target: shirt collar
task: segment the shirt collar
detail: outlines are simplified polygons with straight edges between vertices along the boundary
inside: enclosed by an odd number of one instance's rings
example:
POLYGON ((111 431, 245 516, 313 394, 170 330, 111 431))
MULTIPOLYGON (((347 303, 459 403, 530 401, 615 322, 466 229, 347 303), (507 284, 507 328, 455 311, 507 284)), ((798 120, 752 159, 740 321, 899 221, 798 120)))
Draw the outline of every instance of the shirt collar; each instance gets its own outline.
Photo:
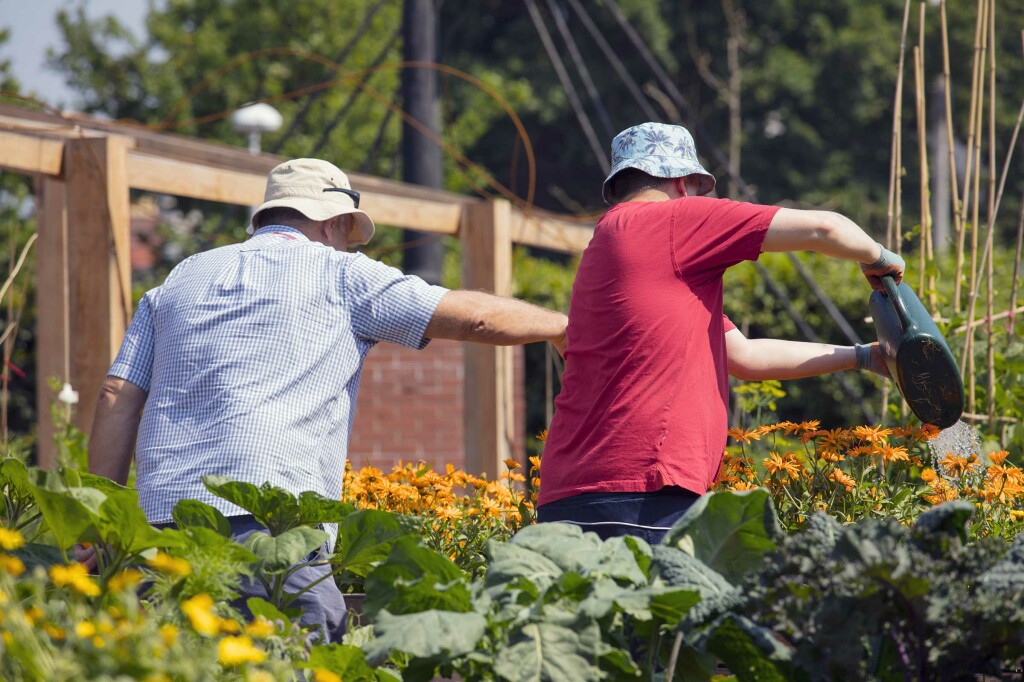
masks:
POLYGON ((286 235, 288 236, 283 238, 300 241, 310 241, 300 230, 289 226, 281 225, 268 225, 260 228, 254 232, 252 238, 263 236, 277 235, 281 236, 286 235))

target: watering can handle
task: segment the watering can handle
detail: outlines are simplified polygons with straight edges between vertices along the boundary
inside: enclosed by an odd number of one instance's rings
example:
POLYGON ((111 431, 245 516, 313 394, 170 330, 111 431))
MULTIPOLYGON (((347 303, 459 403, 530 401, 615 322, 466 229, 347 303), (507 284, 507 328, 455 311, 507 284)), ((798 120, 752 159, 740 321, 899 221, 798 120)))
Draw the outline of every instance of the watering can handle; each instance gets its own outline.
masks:
POLYGON ((896 312, 904 331, 909 327, 912 326, 909 315, 903 300, 898 291, 897 285, 891 276, 883 276, 881 280, 885 288, 888 297, 896 312))

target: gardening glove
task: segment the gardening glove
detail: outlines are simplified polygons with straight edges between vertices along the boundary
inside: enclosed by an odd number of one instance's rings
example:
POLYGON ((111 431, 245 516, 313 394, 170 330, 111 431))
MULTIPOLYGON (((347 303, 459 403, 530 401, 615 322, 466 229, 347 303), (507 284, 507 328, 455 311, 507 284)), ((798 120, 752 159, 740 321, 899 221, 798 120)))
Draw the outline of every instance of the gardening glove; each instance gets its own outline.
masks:
POLYGON ((880 244, 881 252, 878 260, 870 264, 864 263, 860 264, 862 271, 873 288, 878 291, 884 291, 884 287, 881 281, 882 276, 892 276, 897 285, 902 280, 905 268, 905 260, 900 256, 890 251, 880 244))
POLYGON ((856 360, 856 368, 859 370, 867 370, 879 375, 887 379, 892 379, 885 361, 880 345, 876 343, 871 344, 855 344, 856 360))

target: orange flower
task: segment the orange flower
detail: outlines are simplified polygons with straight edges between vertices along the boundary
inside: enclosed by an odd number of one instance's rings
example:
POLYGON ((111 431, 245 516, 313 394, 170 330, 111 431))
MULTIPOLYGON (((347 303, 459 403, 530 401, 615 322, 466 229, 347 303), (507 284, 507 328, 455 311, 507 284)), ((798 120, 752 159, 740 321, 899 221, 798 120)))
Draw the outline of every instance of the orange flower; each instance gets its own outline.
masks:
POLYGON ((774 475, 778 472, 782 471, 788 474, 794 478, 798 478, 803 471, 803 467, 795 453, 788 453, 784 455, 780 455, 777 453, 771 453, 769 457, 763 460, 763 464, 770 475, 774 475))
POLYGON ((958 495, 956 488, 947 481, 939 479, 930 486, 928 493, 924 496, 926 500, 935 505, 952 500, 957 499, 958 495))
POLYGON ((818 453, 819 456, 826 461, 831 462, 838 462, 845 459, 844 455, 836 450, 829 448, 819 448, 818 453))
POLYGON ((818 446, 824 448, 830 448, 839 450, 848 445, 850 438, 850 434, 846 429, 838 429, 827 430, 819 432, 821 438, 818 442, 818 446))
POLYGON ((931 483, 937 480, 938 476, 934 469, 930 468, 926 468, 921 472, 920 476, 922 480, 926 483, 931 483))
POLYGON ((885 462, 905 461, 909 461, 909 454, 906 448, 902 446, 893 446, 887 443, 885 443, 879 446, 878 451, 882 456, 885 462))
POLYGON ((728 428, 727 434, 735 440, 742 443, 747 443, 753 440, 760 440, 761 434, 755 429, 747 431, 737 427, 728 428))
POLYGON ((786 434, 791 435, 795 434, 801 430, 801 425, 790 421, 779 422, 778 427, 786 433, 786 434))
POLYGON ((988 456, 991 462, 995 465, 1001 465, 1008 456, 1010 454, 1005 450, 1001 450, 996 452, 990 453, 988 456))
POLYGON ((776 424, 774 425, 762 425, 757 427, 756 431, 760 437, 774 432, 782 428, 782 424, 776 424))
POLYGON ((545 429, 535 436, 537 440, 541 442, 545 442, 548 436, 548 431, 549 430, 545 429))
POLYGON ((522 468, 522 464, 516 460, 511 458, 506 459, 502 461, 510 471, 515 469, 522 468))
POLYGON ((530 456, 529 461, 532 469, 539 469, 541 465, 541 456, 530 456))
POLYGON ((820 425, 820 420, 812 420, 810 421, 801 422, 798 426, 799 430, 804 433, 815 432, 819 429, 820 425))
POLYGON ((945 455, 938 463, 948 472, 950 476, 959 477, 970 472, 971 470, 980 466, 977 462, 977 454, 972 454, 968 457, 964 457, 951 452, 945 455))
POLYGON ((836 466, 828 478, 833 481, 846 487, 846 491, 851 491, 856 484, 856 480, 844 472, 836 466))
POLYGON ((864 425, 856 427, 852 430, 852 434, 863 441, 869 442, 873 444, 884 442, 887 437, 893 433, 892 429, 883 428, 880 426, 876 427, 864 425))
POLYGON ((731 486, 731 490, 736 491, 743 491, 755 489, 758 487, 755 483, 744 481, 739 481, 731 486))
POLYGON ((925 440, 931 440, 937 437, 941 433, 941 429, 935 425, 929 424, 924 424, 921 429, 921 432, 925 440))

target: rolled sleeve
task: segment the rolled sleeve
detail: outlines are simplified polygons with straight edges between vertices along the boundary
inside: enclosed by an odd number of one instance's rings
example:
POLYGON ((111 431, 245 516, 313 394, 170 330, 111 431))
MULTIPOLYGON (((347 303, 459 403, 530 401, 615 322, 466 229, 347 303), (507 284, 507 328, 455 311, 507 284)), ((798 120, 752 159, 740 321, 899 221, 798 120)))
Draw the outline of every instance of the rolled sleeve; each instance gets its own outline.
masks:
POLYGON ((417 349, 425 347, 429 341, 423 335, 441 299, 449 290, 442 287, 429 285, 418 277, 406 275, 397 269, 358 254, 344 270, 343 295, 350 307, 353 330, 358 337, 371 342, 386 341, 417 349))
POLYGON ((153 322, 151 302, 151 291, 142 299, 123 340, 115 361, 108 371, 108 375, 124 379, 148 392, 153 370, 155 332, 153 322))

